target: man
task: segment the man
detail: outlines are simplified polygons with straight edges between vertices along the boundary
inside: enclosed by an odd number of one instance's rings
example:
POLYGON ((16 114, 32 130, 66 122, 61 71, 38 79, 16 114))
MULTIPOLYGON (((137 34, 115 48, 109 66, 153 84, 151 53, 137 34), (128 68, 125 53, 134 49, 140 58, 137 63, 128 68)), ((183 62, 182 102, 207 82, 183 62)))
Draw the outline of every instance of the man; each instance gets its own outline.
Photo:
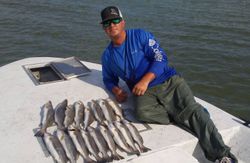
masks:
POLYGON ((168 66, 167 56, 152 34, 140 29, 135 29, 125 30, 125 22, 119 9, 114 6, 109 6, 101 11, 102 25, 105 32, 111 40, 110 43, 103 53, 102 58, 102 63, 103 81, 107 89, 113 93, 119 103, 126 101, 128 94, 118 86, 119 78, 125 81, 134 96, 136 113, 137 118, 142 121, 150 123, 154 123, 169 124, 171 120, 181 127, 184 128, 198 137, 201 146, 207 158, 212 161, 218 160, 222 163, 227 163, 237 162, 237 160, 230 152, 230 148, 224 144, 221 136, 214 125, 205 109, 195 101, 193 94, 183 78, 180 77, 174 68, 168 66))

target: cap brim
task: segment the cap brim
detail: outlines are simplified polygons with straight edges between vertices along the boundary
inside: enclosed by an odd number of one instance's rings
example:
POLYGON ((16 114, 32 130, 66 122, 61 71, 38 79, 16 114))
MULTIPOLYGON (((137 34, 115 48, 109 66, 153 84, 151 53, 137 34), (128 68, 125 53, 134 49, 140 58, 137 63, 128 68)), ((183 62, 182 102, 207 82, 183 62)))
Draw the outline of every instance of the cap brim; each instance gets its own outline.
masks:
POLYGON ((122 20, 122 17, 118 16, 110 16, 110 17, 105 19, 100 22, 100 24, 102 24, 106 21, 114 19, 121 18, 122 20))

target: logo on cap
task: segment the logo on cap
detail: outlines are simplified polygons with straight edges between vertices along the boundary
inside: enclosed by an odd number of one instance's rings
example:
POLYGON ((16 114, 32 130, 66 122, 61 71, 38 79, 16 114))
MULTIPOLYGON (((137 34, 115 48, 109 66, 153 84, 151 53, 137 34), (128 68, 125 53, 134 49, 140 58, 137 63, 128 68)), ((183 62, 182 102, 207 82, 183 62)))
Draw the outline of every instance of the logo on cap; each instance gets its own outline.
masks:
POLYGON ((118 14, 114 8, 111 8, 110 14, 114 15, 118 15, 118 14))

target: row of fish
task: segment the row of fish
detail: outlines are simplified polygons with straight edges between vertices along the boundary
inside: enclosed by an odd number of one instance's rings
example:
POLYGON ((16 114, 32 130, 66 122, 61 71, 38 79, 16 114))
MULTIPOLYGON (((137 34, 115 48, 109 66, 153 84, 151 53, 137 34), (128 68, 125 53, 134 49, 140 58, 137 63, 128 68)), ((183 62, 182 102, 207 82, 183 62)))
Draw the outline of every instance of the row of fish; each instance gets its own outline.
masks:
POLYGON ((66 99, 53 108, 51 101, 49 101, 41 107, 41 118, 40 129, 36 132, 35 136, 42 137, 48 150, 55 161, 65 163, 69 161, 75 163, 78 159, 79 155, 83 157, 84 162, 110 162, 113 160, 119 160, 124 158, 121 153, 121 151, 129 155, 134 154, 139 155, 143 152, 146 152, 151 149, 144 146, 142 137, 134 125, 123 117, 122 109, 113 100, 109 99, 99 99, 88 102, 86 107, 80 100, 76 102, 72 105, 68 105, 68 101, 66 99), (47 128, 52 128, 56 125, 56 129, 51 132, 47 128))

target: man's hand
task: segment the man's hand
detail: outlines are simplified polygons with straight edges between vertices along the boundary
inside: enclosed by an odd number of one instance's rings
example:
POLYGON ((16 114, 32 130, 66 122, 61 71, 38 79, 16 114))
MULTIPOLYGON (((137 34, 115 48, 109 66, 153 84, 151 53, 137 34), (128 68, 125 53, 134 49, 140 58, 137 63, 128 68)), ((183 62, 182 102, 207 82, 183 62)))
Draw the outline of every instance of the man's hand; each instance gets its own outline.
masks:
POLYGON ((144 95, 144 94, 146 91, 148 87, 149 82, 148 84, 148 82, 140 81, 134 86, 134 87, 132 91, 133 93, 134 94, 138 96, 144 95))
POLYGON ((112 90, 113 94, 114 93, 116 100, 120 103, 125 102, 127 100, 128 96, 127 92, 118 87, 114 87, 112 90))
POLYGON ((132 91, 132 93, 138 96, 144 95, 147 89, 150 82, 154 79, 155 79, 155 74, 150 72, 149 72, 145 74, 142 78, 134 87, 132 91))

